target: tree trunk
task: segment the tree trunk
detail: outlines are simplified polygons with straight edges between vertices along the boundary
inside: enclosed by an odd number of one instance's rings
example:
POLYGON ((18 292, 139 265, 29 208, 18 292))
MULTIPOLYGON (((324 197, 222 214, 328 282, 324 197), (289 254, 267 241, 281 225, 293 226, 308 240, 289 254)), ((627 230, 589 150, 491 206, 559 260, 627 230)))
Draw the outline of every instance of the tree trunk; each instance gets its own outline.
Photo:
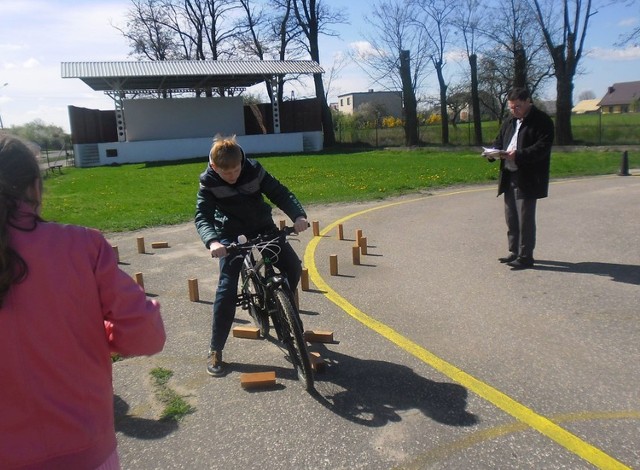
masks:
POLYGON ((314 74, 314 80, 317 98, 320 102, 321 108, 321 117, 323 130, 324 144, 325 147, 331 147, 336 144, 335 131, 333 127, 333 121, 331 113, 324 90, 324 87, 321 74, 314 74))
MULTIPOLYGON (((316 94, 316 98, 320 101, 324 143, 325 148, 334 146, 336 142, 332 116, 330 110, 325 92, 321 74, 314 74, 314 81, 316 94)), ((319 36, 319 26, 317 16, 317 11, 316 0, 311 0, 308 5, 309 10, 313 14, 307 19, 307 30, 306 34, 309 44, 309 50, 311 59, 320 64, 318 34, 319 36)), ((299 22, 301 22, 301 18, 297 12, 299 22)))
POLYGON ((514 54, 514 70, 513 87, 518 87, 527 88, 527 60, 525 51, 521 45, 517 45, 514 54))
POLYGON ((555 134, 555 140, 557 145, 569 145, 573 144, 573 139, 571 125, 572 95, 574 86, 572 77, 567 75, 560 76, 556 75, 557 83, 557 100, 556 105, 555 134))
POLYGON ((400 51, 400 74, 402 83, 404 115, 405 121, 404 125, 405 139, 405 145, 410 146, 414 146, 419 144, 417 112, 417 102, 414 89, 412 85, 410 66, 410 58, 408 49, 400 51))
POLYGON ((447 86, 443 74, 443 64, 436 64, 436 69, 440 91, 440 101, 441 123, 441 131, 442 145, 449 145, 449 121, 447 109, 447 86))
POLYGON ((475 145, 482 145, 483 141, 482 134, 482 120, 479 97, 478 86, 477 55, 472 53, 469 57, 471 76, 471 96, 474 127, 475 145))

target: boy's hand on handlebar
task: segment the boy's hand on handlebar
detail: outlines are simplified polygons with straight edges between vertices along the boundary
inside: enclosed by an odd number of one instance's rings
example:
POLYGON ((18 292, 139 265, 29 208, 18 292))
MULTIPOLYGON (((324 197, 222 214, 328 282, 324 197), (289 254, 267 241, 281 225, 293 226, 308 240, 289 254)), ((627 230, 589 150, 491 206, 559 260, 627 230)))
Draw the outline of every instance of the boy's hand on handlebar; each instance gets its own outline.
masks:
POLYGON ((212 258, 219 258, 223 257, 227 255, 227 251, 224 245, 217 241, 213 241, 210 245, 209 248, 211 255, 212 258))
POLYGON ((299 233, 304 231, 309 227, 309 223, 305 217, 299 217, 295 220, 294 224, 294 228, 296 233, 299 233))

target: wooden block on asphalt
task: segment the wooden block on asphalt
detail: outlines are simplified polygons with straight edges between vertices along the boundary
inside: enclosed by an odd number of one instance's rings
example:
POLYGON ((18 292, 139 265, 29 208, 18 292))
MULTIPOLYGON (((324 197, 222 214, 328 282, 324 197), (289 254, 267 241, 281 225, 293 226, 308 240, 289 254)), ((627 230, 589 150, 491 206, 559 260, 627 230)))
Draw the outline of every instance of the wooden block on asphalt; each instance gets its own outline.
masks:
POLYGON ((330 275, 335 276, 339 275, 338 274, 338 258, 336 254, 332 254, 331 256, 330 254, 330 275))
POLYGON ((315 352, 310 352, 309 354, 310 360, 313 370, 317 372, 324 371, 326 364, 324 360, 322 358, 319 353, 315 352))
POLYGON ((352 247, 352 261, 353 265, 360 265, 360 248, 357 244, 352 247))
POLYGON ((301 290, 306 291, 310 290, 309 289, 309 279, 308 268, 303 268, 302 270, 300 282, 301 288, 301 290))
POLYGON ((157 248, 155 249, 162 248, 169 248, 169 243, 165 241, 161 241, 163 242, 152 242, 151 244, 152 248, 157 248))
POLYGON ((358 242, 358 244, 361 250, 361 254, 363 255, 367 255, 367 237, 362 237, 358 242))
POLYGON ((134 274, 135 281, 143 290, 144 288, 144 281, 143 274, 142 272, 138 272, 134 274))
POLYGON ((233 337, 253 339, 258 339, 260 336, 259 328, 253 327, 234 327, 232 331, 233 331, 233 337))
POLYGON ((334 342, 333 336, 333 332, 329 331, 315 330, 308 330, 304 332, 304 336, 305 340, 309 342, 326 343, 330 343, 334 342))
POLYGON ((190 301, 194 302, 198 302, 199 300, 199 295, 198 280, 195 278, 191 279, 188 279, 188 284, 190 301))
POLYGON ((248 389, 253 388, 262 388, 271 387, 276 385, 276 375, 275 371, 265 371, 267 372, 247 373, 242 373, 240 377, 241 384, 242 388, 248 389))
POLYGON ((137 237, 136 240, 138 253, 143 254, 145 253, 145 244, 144 237, 137 237))

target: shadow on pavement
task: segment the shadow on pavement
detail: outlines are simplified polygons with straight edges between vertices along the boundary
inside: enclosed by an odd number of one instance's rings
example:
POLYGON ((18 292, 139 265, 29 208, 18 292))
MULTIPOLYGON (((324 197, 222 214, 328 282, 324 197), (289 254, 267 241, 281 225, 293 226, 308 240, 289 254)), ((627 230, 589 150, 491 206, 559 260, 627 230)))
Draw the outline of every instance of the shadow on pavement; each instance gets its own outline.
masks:
POLYGON ((133 438, 149 440, 164 438, 165 437, 178 429, 178 423, 172 420, 155 420, 131 416, 127 414, 130 407, 127 402, 117 395, 114 394, 114 406, 115 430, 133 438))
POLYGON ((320 354, 328 361, 329 368, 325 374, 316 374, 316 398, 321 404, 340 416, 352 422, 371 427, 379 427, 391 422, 401 422, 401 412, 416 409, 437 422, 452 426, 473 426, 479 421, 475 415, 466 411, 468 393, 464 387, 456 384, 435 382, 420 376, 405 366, 383 361, 358 359, 330 351, 325 348, 320 354))
POLYGON ((536 260, 535 270, 540 270, 584 274, 592 274, 610 277, 613 281, 637 285, 640 285, 640 266, 610 263, 592 262, 584 262, 574 263, 558 261, 544 260, 536 260))

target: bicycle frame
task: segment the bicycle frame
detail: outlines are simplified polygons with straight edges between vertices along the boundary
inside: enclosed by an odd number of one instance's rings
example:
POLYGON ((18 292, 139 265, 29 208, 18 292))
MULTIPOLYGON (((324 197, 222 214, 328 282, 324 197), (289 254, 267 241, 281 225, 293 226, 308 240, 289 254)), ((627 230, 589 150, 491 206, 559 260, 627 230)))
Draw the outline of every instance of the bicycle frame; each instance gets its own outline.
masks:
POLYGON ((229 248, 233 253, 234 249, 243 255, 243 272, 241 290, 242 296, 240 303, 244 309, 251 300, 266 311, 273 320, 273 310, 274 306, 272 300, 274 289, 283 288, 288 294, 292 294, 286 275, 276 271, 274 264, 280 248, 279 244, 284 235, 280 234, 274 238, 260 236, 241 244, 233 245, 229 248), (251 299, 245 298, 246 285, 252 278, 257 279, 255 297, 251 299))
POLYGON ((281 249, 281 243, 286 243, 286 236, 293 233, 293 229, 287 227, 273 235, 262 235, 243 243, 233 244, 227 247, 229 257, 236 253, 243 257, 240 275, 242 279, 238 303, 243 309, 247 309, 260 329, 262 336, 267 337, 269 330, 269 319, 271 319, 279 341, 283 343, 287 350, 292 363, 300 379, 304 381, 307 391, 313 391, 313 373, 298 312, 293 301, 293 296, 286 276, 275 269, 274 264, 281 249))

